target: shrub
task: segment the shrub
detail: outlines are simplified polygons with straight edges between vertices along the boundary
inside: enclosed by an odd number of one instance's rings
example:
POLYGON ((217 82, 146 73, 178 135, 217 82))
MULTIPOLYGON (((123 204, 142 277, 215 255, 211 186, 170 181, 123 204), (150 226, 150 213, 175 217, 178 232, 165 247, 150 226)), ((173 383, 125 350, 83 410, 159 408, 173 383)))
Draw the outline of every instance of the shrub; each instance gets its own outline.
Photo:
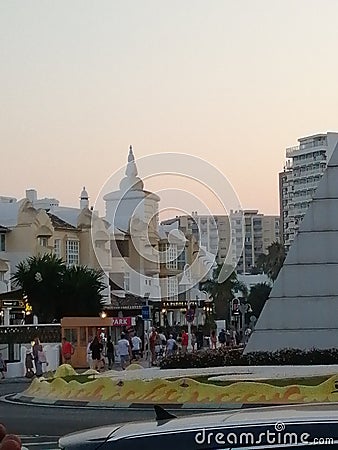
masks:
POLYGON ((293 365, 323 365, 338 364, 338 349, 335 348, 322 350, 318 349, 305 350, 297 349, 284 349, 273 352, 254 352, 243 355, 243 348, 238 348, 230 349, 222 347, 215 350, 207 349, 203 349, 197 352, 184 355, 178 354, 167 357, 162 360, 161 365, 161 369, 188 368, 200 368, 230 366, 246 366, 293 365))

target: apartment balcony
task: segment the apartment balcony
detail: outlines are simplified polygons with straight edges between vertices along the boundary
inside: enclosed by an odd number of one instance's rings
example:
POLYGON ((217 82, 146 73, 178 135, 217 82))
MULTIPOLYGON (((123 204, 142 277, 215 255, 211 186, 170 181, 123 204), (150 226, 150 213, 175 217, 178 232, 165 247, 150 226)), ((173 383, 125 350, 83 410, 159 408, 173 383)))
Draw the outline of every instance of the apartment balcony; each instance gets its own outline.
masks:
POLYGON ((326 140, 320 140, 322 141, 313 140, 315 141, 304 142, 297 146, 290 147, 286 149, 286 157, 288 158, 292 158, 295 156, 301 155, 302 154, 308 150, 316 148, 316 149, 322 147, 320 148, 326 149, 328 144, 326 140))
POLYGON ((117 257, 112 257, 111 268, 112 271, 115 272, 119 272, 123 273, 125 272, 127 267, 129 267, 129 258, 117 257))
POLYGON ((290 147, 286 149, 286 158, 292 158, 299 150, 299 146, 292 146, 294 147, 290 147))
POLYGON ((144 260, 144 274, 150 276, 152 276, 160 273, 160 266, 157 262, 153 262, 148 260, 144 260))
POLYGON ((317 168, 309 170, 303 171, 294 171, 293 175, 293 179, 297 179, 306 178, 310 176, 321 176, 325 169, 325 167, 321 168, 317 168))
POLYGON ((111 254, 110 249, 100 248, 96 248, 95 250, 95 254, 98 261, 103 270, 111 270, 112 266, 111 254))

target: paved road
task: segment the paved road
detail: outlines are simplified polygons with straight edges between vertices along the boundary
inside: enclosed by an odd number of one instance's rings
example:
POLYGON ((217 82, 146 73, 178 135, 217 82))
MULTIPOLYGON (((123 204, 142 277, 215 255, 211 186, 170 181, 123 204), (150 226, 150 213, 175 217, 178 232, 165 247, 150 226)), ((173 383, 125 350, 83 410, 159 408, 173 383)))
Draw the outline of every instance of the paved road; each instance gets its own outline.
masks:
MULTIPOLYGON (((150 420, 154 418, 154 414, 153 410, 130 410, 126 409, 122 410, 107 410, 80 408, 58 408, 46 406, 36 406, 4 403, 0 401, 0 421, 5 424, 9 432, 18 434, 23 437, 23 444, 31 450, 51 450, 57 448, 57 440, 60 436, 87 428, 103 425, 141 420, 150 420)), ((27 383, 0 383, 0 397, 8 394, 21 392, 27 388, 27 383)), ((195 411, 178 411, 174 413, 179 415, 195 413, 195 411)))

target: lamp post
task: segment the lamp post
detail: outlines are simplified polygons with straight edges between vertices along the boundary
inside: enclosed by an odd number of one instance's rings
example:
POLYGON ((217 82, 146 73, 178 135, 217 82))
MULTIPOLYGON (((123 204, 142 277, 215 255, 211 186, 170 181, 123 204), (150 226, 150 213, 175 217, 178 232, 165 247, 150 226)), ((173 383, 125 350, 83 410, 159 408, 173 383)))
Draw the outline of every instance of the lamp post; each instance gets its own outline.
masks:
POLYGON ((246 314, 251 313, 252 313, 252 308, 250 304, 245 302, 246 303, 240 303, 239 309, 241 313, 242 321, 242 332, 243 338, 246 328, 246 314))
POLYGON ((200 310, 199 310, 201 307, 200 302, 203 301, 204 301, 204 307, 208 306, 206 304, 208 301, 208 292, 204 290, 203 290, 198 291, 202 294, 204 294, 205 298, 200 298, 198 295, 198 307, 197 312, 198 310, 198 314, 196 322, 197 322, 197 327, 199 324, 199 316, 200 310))
POLYGON ((192 286, 192 284, 190 278, 190 274, 189 272, 190 268, 189 264, 185 264, 183 271, 183 274, 180 282, 179 285, 182 286, 184 290, 187 303, 187 311, 186 318, 188 326, 188 346, 187 348, 188 352, 192 352, 191 335, 191 319, 189 314, 190 310, 190 290, 192 286))

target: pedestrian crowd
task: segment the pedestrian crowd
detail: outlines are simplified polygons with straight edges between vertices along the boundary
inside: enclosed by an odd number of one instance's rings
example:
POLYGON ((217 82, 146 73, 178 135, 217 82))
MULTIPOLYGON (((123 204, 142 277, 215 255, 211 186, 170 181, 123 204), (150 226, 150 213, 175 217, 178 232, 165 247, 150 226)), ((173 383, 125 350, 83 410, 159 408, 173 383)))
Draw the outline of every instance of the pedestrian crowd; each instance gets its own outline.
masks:
MULTIPOLYGON (((195 352, 205 347, 215 349, 221 346, 228 347, 234 347, 245 345, 251 333, 249 328, 243 334, 236 329, 227 330, 223 329, 218 333, 213 329, 208 337, 204 335, 202 327, 191 327, 190 340, 186 327, 175 326, 169 329, 152 327, 149 331, 140 336, 134 328, 124 329, 117 340, 113 342, 111 336, 106 337, 103 333, 95 336, 89 340, 87 347, 87 363, 89 368, 99 371, 111 370, 116 362, 123 371, 130 363, 143 361, 147 361, 149 365, 158 366, 165 356, 184 355, 189 351, 195 352)), ((25 362, 26 372, 26 377, 30 379, 34 376, 41 377, 48 367, 48 363, 45 352, 38 338, 35 338, 31 349, 27 350, 25 362)), ((72 365, 72 357, 75 351, 74 345, 64 337, 62 341, 61 351, 62 363, 72 365)), ((0 352, 0 379, 5 378, 6 364, 0 352)))

